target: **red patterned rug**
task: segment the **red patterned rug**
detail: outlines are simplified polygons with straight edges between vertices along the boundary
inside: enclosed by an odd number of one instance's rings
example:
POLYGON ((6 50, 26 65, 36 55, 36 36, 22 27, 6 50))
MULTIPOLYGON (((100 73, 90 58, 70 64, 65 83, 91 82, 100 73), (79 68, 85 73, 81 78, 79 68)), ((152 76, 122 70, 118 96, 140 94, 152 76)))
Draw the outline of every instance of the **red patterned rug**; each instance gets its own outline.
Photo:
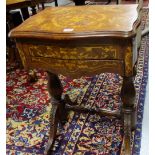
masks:
MULTIPOLYGON (((47 89, 47 84, 46 73, 41 70, 36 70, 38 79, 37 83, 28 83, 28 73, 23 69, 19 69, 18 64, 7 64, 7 107, 7 155, 43 155, 43 153, 47 144, 49 127, 49 118, 51 106, 49 95, 47 89)), ((100 117, 99 115, 87 113, 84 114, 71 111, 69 114, 68 121, 61 129, 53 147, 53 151, 55 155, 98 155, 119 155, 123 137, 122 126, 120 119, 105 117, 100 117)), ((103 109, 107 109, 112 111, 120 109, 121 100, 119 96, 122 82, 122 78, 117 74, 107 73, 102 74, 91 77, 84 77, 72 80, 60 75, 60 78, 64 88, 64 94, 68 94, 73 101, 75 100, 80 104, 85 106, 88 108, 103 109)), ((138 65, 138 71, 135 80, 135 85, 137 93, 136 101, 138 105, 138 112, 137 116, 138 120, 136 130, 133 134, 133 155, 139 155, 140 149, 141 132, 145 94, 145 90, 147 82, 148 72, 148 35, 142 38, 141 48, 139 52, 138 65)), ((148 9, 144 9, 143 13, 142 30, 148 23, 148 9)))

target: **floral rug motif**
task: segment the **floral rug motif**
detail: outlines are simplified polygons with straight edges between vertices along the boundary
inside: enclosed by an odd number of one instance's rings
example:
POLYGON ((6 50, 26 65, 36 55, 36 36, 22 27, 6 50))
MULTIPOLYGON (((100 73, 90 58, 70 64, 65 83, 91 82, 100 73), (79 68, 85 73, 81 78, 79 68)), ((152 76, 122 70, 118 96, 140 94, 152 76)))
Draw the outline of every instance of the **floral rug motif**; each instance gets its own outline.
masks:
MULTIPOLYGON (((18 64, 7 64, 7 77, 6 82, 7 88, 7 140, 6 144, 7 150, 7 155, 43 155, 47 144, 49 127, 49 119, 51 107, 50 98, 47 89, 47 84, 46 73, 41 70, 36 70, 38 79, 37 83, 28 83, 28 71, 19 68, 18 64)), ((62 127, 60 129, 53 148, 53 153, 56 155, 73 155, 71 154, 80 155, 119 155, 123 137, 123 133, 121 121, 119 119, 112 117, 102 117, 96 114, 84 113, 80 113, 69 111, 68 122, 62 127)), ((113 111, 120 110, 121 100, 119 96, 123 79, 117 74, 105 73, 91 77, 84 77, 72 80, 59 74, 64 90, 64 94, 62 95, 68 94, 73 102, 76 100, 79 104, 88 108, 99 109, 99 108, 113 111)), ((137 67, 138 71, 135 80, 135 85, 137 93, 136 99, 138 115, 137 116, 138 122, 132 139, 133 143, 133 155, 139 155, 140 149, 141 130, 145 95, 145 90, 147 82, 148 72, 148 35, 142 38, 141 48, 139 52, 138 63, 137 67)), ((148 9, 144 9, 143 12, 142 30, 148 24, 148 9)))

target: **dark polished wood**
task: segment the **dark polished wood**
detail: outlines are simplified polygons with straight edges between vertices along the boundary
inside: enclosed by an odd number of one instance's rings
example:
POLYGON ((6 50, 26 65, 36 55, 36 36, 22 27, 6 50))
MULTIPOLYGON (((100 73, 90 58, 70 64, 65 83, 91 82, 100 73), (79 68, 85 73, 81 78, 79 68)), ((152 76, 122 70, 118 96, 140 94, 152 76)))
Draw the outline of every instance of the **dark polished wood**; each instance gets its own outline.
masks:
POLYGON ((46 3, 50 3, 54 2, 56 7, 57 5, 58 7, 58 0, 39 0, 40 2, 38 3, 41 3, 42 7, 42 9, 46 9, 45 8, 44 4, 46 3))
MULTIPOLYGON (((85 5, 85 1, 87 0, 73 0, 76 6, 83 5, 85 5)), ((104 2, 101 0, 94 0, 92 1, 97 3, 98 2, 104 2)), ((105 2, 105 5, 109 4, 110 2, 111 4, 111 0, 107 0, 107 2, 105 2)), ((118 4, 118 0, 116 0, 116 4, 118 4)))
POLYGON ((51 102, 52 106, 50 118, 50 125, 51 127, 49 133, 49 139, 47 149, 45 150, 45 154, 50 155, 51 155, 51 149, 54 142, 54 140, 56 136, 57 129, 58 123, 62 123, 66 120, 66 116, 65 103, 62 101, 61 96, 63 92, 63 88, 61 82, 56 74, 50 73, 52 72, 47 72, 48 74, 48 89, 49 93, 51 96, 51 102))
POLYGON ((22 15, 23 15, 23 19, 25 20, 30 17, 28 10, 28 7, 31 7, 32 9, 32 13, 33 15, 36 14, 36 8, 35 8, 37 4, 30 0, 6 0, 6 11, 9 12, 10 10, 21 9, 22 15))
MULTIPOLYGON (((17 9, 21 9, 22 16, 21 18, 20 12, 18 10, 20 17, 14 20, 17 21, 21 19, 21 22, 19 23, 23 22, 22 17, 23 17, 24 21, 25 20, 30 17, 28 10, 28 7, 32 5, 30 0, 6 0, 6 24, 8 27, 6 36, 8 37, 8 34, 10 30, 19 25, 19 24, 15 24, 11 11, 17 9)), ((12 39, 7 39, 7 45, 6 43, 8 50, 8 58, 9 62, 14 62, 15 60, 20 62, 20 59, 17 60, 16 57, 17 53, 18 54, 14 41, 10 40, 12 39)))
POLYGON ((126 151, 126 154, 131 154, 131 150, 130 146, 131 142, 131 130, 135 128, 136 119, 135 114, 136 111, 134 110, 136 109, 135 100, 136 93, 133 82, 133 77, 123 77, 123 83, 121 91, 121 97, 123 104, 122 111, 122 115, 124 115, 124 146, 125 144, 124 148, 128 148, 124 151, 126 151))
POLYGON ((10 30, 11 29, 19 25, 23 22, 22 15, 21 17, 20 11, 16 11, 18 10, 11 12, 6 14, 6 37, 7 53, 7 60, 9 60, 9 62, 14 62, 14 60, 19 60, 19 58, 20 60, 19 55, 16 48, 15 47, 15 43, 12 38, 11 40, 8 36, 8 34, 10 30))
POLYGON ((6 0, 6 10, 8 11, 9 10, 13 10, 21 8, 24 8, 32 5, 31 0, 6 0))
POLYGON ((46 151, 48 154, 52 154, 51 150, 56 134, 58 123, 63 123, 66 119, 66 109, 73 109, 78 111, 87 112, 88 108, 80 107, 76 102, 72 103, 67 95, 63 100, 61 94, 62 96, 63 89, 60 81, 57 74, 61 74, 73 78, 77 78, 85 75, 90 76, 106 72, 119 73, 123 78, 123 83, 121 92, 122 104, 121 112, 115 111, 111 113, 109 111, 95 110, 97 111, 89 110, 89 111, 93 113, 96 112, 101 115, 108 115, 122 118, 124 125, 124 138, 122 147, 125 155, 131 155, 130 140, 131 142, 131 132, 135 125, 135 111, 136 113, 135 96, 136 92, 134 86, 133 81, 135 74, 135 70, 137 59, 137 53, 138 43, 137 39, 140 28, 141 16, 140 17, 141 7, 135 4, 136 5, 116 5, 102 6, 98 5, 94 6, 85 6, 53 8, 48 8, 36 15, 25 21, 23 24, 11 31, 10 36, 16 39, 17 46, 24 66, 26 69, 41 68, 48 71, 48 89, 51 96, 52 109, 50 122, 51 126, 49 137, 49 144, 46 151))

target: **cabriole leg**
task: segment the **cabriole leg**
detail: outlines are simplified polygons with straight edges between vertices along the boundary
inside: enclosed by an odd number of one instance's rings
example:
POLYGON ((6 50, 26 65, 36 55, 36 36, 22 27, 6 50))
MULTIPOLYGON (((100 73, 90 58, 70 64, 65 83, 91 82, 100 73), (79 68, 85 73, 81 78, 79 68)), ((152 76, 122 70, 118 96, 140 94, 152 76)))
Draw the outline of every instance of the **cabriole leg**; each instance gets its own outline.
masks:
POLYGON ((62 114, 61 113, 62 108, 60 107, 62 107, 61 102, 61 97, 63 90, 63 88, 59 79, 57 75, 52 73, 48 72, 48 90, 51 97, 51 102, 52 106, 50 118, 50 124, 49 139, 47 148, 45 152, 45 154, 49 155, 53 154, 52 153, 51 149, 54 142, 55 137, 56 137, 58 122, 61 121, 62 114))
POLYGON ((135 126, 135 115, 135 97, 136 93, 135 88, 133 82, 133 77, 123 77, 123 83, 121 93, 121 97, 123 104, 122 109, 122 113, 124 125, 124 133, 123 146, 122 146, 124 151, 123 151, 125 155, 131 155, 131 132, 132 130, 135 126))

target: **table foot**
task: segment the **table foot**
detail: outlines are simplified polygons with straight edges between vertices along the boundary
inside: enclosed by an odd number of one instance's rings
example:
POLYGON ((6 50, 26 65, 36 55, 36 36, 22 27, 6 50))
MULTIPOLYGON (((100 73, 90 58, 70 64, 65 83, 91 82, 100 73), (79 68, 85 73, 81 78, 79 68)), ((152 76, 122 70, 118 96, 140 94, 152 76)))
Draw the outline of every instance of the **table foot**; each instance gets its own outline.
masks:
POLYGON ((38 79, 35 71, 33 70, 29 70, 29 75, 28 80, 30 83, 37 82, 38 79))
POLYGON ((50 115, 50 124, 49 139, 47 145, 47 147, 44 154, 49 155, 53 154, 52 153, 52 149, 54 142, 56 136, 58 123, 59 121, 58 108, 60 104, 59 104, 55 103, 57 104, 52 104, 52 109, 50 115))

